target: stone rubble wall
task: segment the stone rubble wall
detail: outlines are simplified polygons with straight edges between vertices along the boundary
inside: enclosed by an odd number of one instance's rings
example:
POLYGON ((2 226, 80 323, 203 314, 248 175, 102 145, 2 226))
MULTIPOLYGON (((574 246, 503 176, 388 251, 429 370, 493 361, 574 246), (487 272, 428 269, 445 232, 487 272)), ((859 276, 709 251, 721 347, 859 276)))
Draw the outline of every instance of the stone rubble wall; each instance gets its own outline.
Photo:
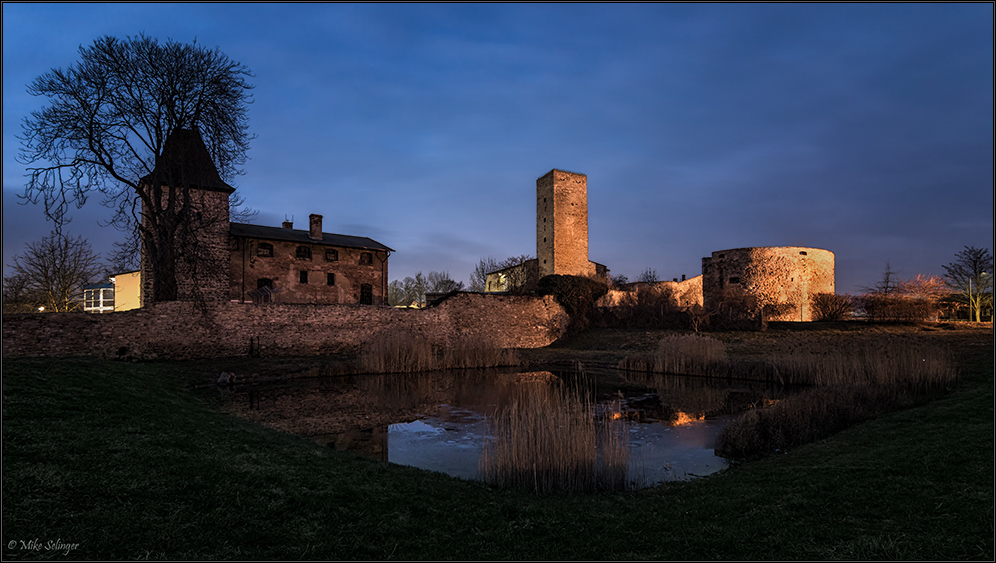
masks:
POLYGON ((359 347, 385 332, 404 331, 424 336, 434 343, 445 346, 463 338, 486 339, 503 348, 534 348, 549 345, 565 333, 569 317, 552 296, 541 297, 460 293, 445 300, 437 306, 425 309, 400 309, 386 306, 293 304, 261 304, 217 303, 203 310, 191 302, 168 302, 129 311, 101 314, 79 313, 15 314, 3 316, 3 357, 82 356, 105 358, 183 359, 247 355, 252 347, 262 356, 304 356, 355 352, 359 347))
POLYGON ((781 306, 782 312, 769 316, 768 321, 798 321, 807 322, 812 320, 810 298, 817 293, 835 293, 835 255, 830 251, 816 248, 791 246, 787 247, 750 247, 713 252, 711 256, 702 259, 702 280, 703 302, 706 309, 715 309, 722 300, 724 291, 730 288, 741 288, 765 304, 781 306))

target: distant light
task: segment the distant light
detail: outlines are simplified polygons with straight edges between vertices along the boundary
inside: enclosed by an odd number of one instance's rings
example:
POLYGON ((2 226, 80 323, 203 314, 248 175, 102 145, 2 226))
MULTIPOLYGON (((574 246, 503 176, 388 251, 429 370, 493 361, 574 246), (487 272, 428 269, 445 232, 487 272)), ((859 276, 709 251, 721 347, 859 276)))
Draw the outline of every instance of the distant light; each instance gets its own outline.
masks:
POLYGON ((38 309, 39 312, 43 312, 45 308, 44 306, 40 306, 38 309))

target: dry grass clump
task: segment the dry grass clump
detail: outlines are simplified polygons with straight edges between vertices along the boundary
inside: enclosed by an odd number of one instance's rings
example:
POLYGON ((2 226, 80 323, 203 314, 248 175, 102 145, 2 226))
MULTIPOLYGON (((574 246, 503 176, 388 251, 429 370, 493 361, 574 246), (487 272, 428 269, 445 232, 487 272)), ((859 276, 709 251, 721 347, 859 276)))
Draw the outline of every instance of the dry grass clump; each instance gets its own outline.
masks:
POLYGON ((895 386, 914 389, 927 390, 950 384, 957 376, 949 350, 933 344, 915 339, 895 338, 884 338, 870 341, 858 342, 844 348, 800 345, 796 350, 768 359, 771 378, 786 384, 800 384, 822 386, 869 384, 895 386))
POLYGON ((480 338, 464 337, 457 340, 442 351, 442 365, 445 369, 464 368, 484 368, 519 365, 520 361, 515 350, 497 347, 493 342, 480 338))
MULTIPOLYGON (((815 387, 780 401, 772 402, 770 407, 752 409, 727 426, 722 436, 720 449, 725 457, 752 457, 795 446, 828 436, 854 423, 909 404, 950 387, 958 375, 949 349, 923 339, 879 333, 870 338, 819 339, 802 335, 780 338, 777 346, 745 358, 729 359, 723 344, 713 339, 691 335, 669 337, 662 340, 656 354, 625 358, 619 368, 659 374, 680 374, 731 377, 766 381, 783 385, 815 387)), ((662 398, 667 391, 666 379, 657 386, 662 398)))
POLYGON ((953 359, 947 349, 912 339, 883 339, 863 343, 848 350, 812 350, 792 356, 781 356, 771 360, 773 371, 784 382, 810 385, 815 387, 786 398, 766 408, 748 411, 725 427, 717 451, 726 457, 748 458, 794 447, 829 436, 849 426, 888 411, 904 408, 950 387, 958 377, 953 359))
POLYGON ((514 398, 495 414, 490 421, 494 440, 485 445, 480 462, 481 477, 485 482, 499 487, 528 490, 538 493, 568 492, 577 493, 626 489, 629 458, 628 428, 624 420, 612 420, 611 416, 600 422, 596 419, 594 405, 588 394, 578 387, 564 389, 561 385, 528 389, 514 398))
POLYGON ((717 455, 734 459, 748 459, 786 450, 828 437, 853 425, 889 411, 912 406, 922 396, 906 393, 891 387, 872 385, 860 385, 835 388, 813 388, 771 403, 768 407, 749 410, 723 428, 716 451, 717 455))
POLYGON ((462 368, 481 368, 519 365, 519 359, 514 350, 500 348, 492 342, 476 337, 463 337, 458 339, 449 346, 441 349, 424 337, 407 331, 392 331, 380 335, 362 347, 357 361, 359 373, 409 373, 443 369, 462 368))
POLYGON ((662 339, 655 354, 635 356, 629 356, 620 361, 618 368, 625 370, 687 375, 725 375, 729 372, 725 344, 713 338, 694 334, 668 336, 662 339))

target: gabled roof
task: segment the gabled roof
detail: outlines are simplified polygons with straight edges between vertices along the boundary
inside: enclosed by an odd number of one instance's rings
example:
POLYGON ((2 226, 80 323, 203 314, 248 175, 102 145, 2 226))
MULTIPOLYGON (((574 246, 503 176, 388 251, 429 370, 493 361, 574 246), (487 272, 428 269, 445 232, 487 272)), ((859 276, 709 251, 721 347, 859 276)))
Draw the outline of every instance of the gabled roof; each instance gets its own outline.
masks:
POLYGON ((162 153, 157 159, 153 172, 141 179, 142 184, 157 185, 179 186, 231 193, 236 190, 222 180, 199 132, 192 130, 174 130, 165 140, 162 153))
POLYGON ((328 233, 322 233, 322 240, 317 240, 310 238, 308 230, 264 226, 239 223, 230 223, 230 234, 235 237, 294 242, 305 244, 313 244, 344 247, 393 252, 391 248, 369 238, 328 233))

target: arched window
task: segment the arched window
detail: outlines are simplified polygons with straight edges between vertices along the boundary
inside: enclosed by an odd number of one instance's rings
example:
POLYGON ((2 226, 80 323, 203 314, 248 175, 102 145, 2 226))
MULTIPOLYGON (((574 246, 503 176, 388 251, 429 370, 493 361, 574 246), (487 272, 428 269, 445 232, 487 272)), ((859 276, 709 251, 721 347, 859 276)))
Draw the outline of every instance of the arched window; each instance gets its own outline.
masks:
POLYGON ((360 259, 359 263, 362 265, 369 265, 373 263, 372 258, 372 254, 368 252, 364 252, 360 254, 360 259))
POLYGON ((325 252, 325 262, 336 262, 339 260, 338 251, 335 249, 327 249, 325 252))
POLYGON ((311 260, 311 248, 308 246, 298 246, 296 250, 296 256, 298 259, 311 260))
POLYGON ((258 244, 257 251, 257 256, 262 257, 272 257, 274 254, 274 249, 273 245, 269 243, 262 242, 258 244))

